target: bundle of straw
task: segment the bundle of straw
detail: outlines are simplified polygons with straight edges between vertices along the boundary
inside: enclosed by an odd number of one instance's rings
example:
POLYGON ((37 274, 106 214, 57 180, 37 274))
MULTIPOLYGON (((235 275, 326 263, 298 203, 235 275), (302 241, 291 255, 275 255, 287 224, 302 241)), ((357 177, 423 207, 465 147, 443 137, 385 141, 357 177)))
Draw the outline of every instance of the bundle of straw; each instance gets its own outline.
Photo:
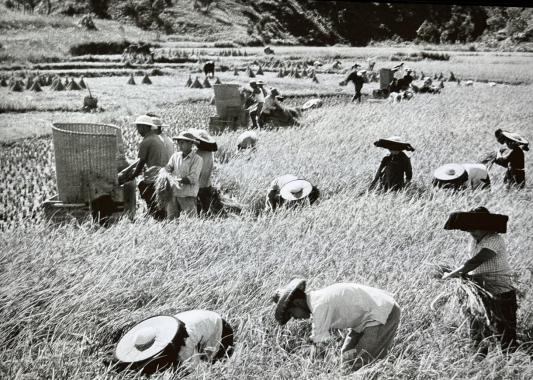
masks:
MULTIPOLYGON (((449 288, 440 294, 431 302, 430 306, 431 310, 435 311, 440 308, 446 303, 451 312, 455 310, 460 309, 464 317, 472 317, 481 320, 485 320, 486 324, 490 326, 489 312, 486 308, 481 297, 488 298, 493 296, 477 284, 477 283, 466 277, 460 277, 455 281, 449 282, 449 288)), ((439 267, 438 270, 446 270, 446 267, 439 267)))
POLYGON ((161 168, 156 179, 155 184, 155 193, 156 201, 160 209, 164 209, 168 203, 172 200, 173 194, 173 187, 179 188, 181 187, 179 183, 165 168, 161 168))
POLYGON ((486 154, 481 158, 480 163, 484 164, 486 165, 488 169, 490 169, 494 163, 497 157, 497 153, 495 152, 490 152, 486 154))

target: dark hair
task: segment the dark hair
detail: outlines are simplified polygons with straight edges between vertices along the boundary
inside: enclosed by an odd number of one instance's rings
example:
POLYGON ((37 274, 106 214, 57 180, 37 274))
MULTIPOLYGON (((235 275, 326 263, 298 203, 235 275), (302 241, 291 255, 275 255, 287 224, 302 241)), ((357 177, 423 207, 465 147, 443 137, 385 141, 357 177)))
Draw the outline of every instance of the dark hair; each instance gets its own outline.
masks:
POLYGON ((477 213, 490 213, 490 212, 486 207, 480 206, 475 208, 471 210, 470 211, 470 212, 477 213))
POLYGON ((293 292, 292 301, 293 302, 298 299, 302 299, 306 300, 306 295, 304 291, 300 289, 297 289, 293 292))

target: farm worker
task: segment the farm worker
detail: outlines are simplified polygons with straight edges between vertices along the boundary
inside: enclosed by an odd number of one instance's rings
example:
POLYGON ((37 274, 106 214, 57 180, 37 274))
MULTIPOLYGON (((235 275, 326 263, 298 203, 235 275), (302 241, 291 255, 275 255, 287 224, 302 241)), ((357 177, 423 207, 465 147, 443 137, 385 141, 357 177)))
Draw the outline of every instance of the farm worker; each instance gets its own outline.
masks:
POLYGON ((165 210, 160 209, 157 204, 155 197, 155 181, 160 169, 167 164, 171 156, 171 152, 157 133, 157 131, 162 125, 161 119, 157 117, 145 115, 141 115, 136 119, 135 124, 138 132, 143 138, 139 147, 138 160, 131 170, 127 169, 123 170, 119 176, 119 182, 124 183, 133 180, 143 172, 143 179, 139 182, 138 186, 141 196, 145 201, 147 205, 149 214, 157 220, 163 220, 165 217, 165 210))
POLYGON ((257 80, 256 83, 259 88, 263 94, 264 98, 265 97, 270 93, 264 88, 265 83, 261 80, 257 80))
POLYGON ((199 188, 199 180, 203 164, 203 160, 192 148, 199 145, 199 142, 191 132, 183 132, 174 138, 177 142, 180 151, 173 154, 165 168, 169 173, 175 177, 180 186, 173 186, 173 198, 167 203, 166 210, 168 219, 173 219, 179 217, 182 212, 188 216, 197 216, 197 200, 199 188))
POLYGON ((257 120, 262 110, 265 101, 265 97, 263 92, 259 86, 258 86, 256 81, 252 81, 249 83, 252 90, 251 98, 255 104, 248 108, 250 117, 252 121, 252 125, 254 128, 261 127, 260 120, 257 120))
POLYGON ((520 188, 525 188, 524 152, 529 150, 528 146, 529 144, 527 140, 516 133, 505 131, 499 129, 494 133, 499 143, 507 145, 507 149, 500 150, 494 162, 499 165, 508 168, 503 181, 509 186, 507 187, 516 186, 520 188))
POLYGON ((397 85, 399 90, 405 91, 408 90, 410 85, 414 79, 412 75, 412 69, 406 67, 404 76, 397 81, 397 85))
POLYGON ((391 190, 400 190, 412 180, 412 167, 409 157, 402 151, 414 151, 414 149, 409 143, 405 142, 398 136, 391 136, 391 137, 374 142, 375 146, 387 149, 391 153, 383 158, 369 189, 374 189, 379 182, 381 188, 386 191, 391 190))
POLYGON ((300 319, 312 319, 312 334, 310 338, 314 345, 312 351, 322 353, 322 344, 331 340, 330 329, 349 329, 341 350, 342 366, 348 370, 357 370, 375 360, 384 358, 390 350, 400 322, 400 308, 390 293, 383 290, 355 283, 336 283, 325 288, 313 291, 306 290, 306 279, 295 279, 283 288, 278 290, 271 300, 276 303, 275 312, 275 318, 281 325, 285 325, 291 318, 300 319))
POLYGON ((355 94, 352 99, 353 103, 356 99, 361 104, 361 90, 366 80, 366 70, 356 71, 358 70, 354 70, 348 74, 348 76, 338 84, 342 86, 346 86, 348 82, 352 81, 354 85, 355 89, 355 94))
POLYGON ((172 315, 162 315, 154 316, 144 320, 137 324, 124 334, 115 347, 114 356, 119 370, 128 368, 148 375, 161 370, 179 366, 186 370, 192 370, 202 361, 207 361, 212 363, 232 355, 234 342, 233 329, 218 313, 206 310, 191 310, 172 315))
POLYGON ((474 189, 490 189, 490 180, 487 168, 484 164, 447 164, 441 166, 434 171, 433 176, 433 186, 458 190, 469 188, 474 189))
POLYGON ((275 111, 283 108, 279 102, 278 97, 280 94, 277 88, 272 88, 270 94, 265 97, 265 101, 259 118, 260 124, 263 125, 267 118, 275 111))
POLYGON ((282 205, 289 207, 306 204, 308 201, 311 206, 319 197, 319 189, 308 181, 301 179, 294 175, 288 174, 276 178, 271 183, 266 196, 266 209, 274 211, 282 205))
MULTIPOLYGON (((516 292, 511 280, 512 272, 508 260, 505 241, 499 233, 506 233, 508 216, 490 213, 485 207, 478 207, 467 212, 457 212, 451 213, 444 227, 447 230, 460 230, 468 232, 473 238, 470 250, 471 258, 458 268, 443 275, 442 279, 447 279, 462 276, 467 277, 477 283, 482 290, 478 293, 482 300, 488 315, 490 326, 495 332, 504 348, 516 345, 516 321, 517 303, 516 292)), ((484 322, 477 319, 472 319, 470 325, 472 338, 477 346, 485 338, 491 335, 489 327, 484 322)))
POLYGON ((237 149, 238 151, 246 149, 255 149, 258 139, 256 132, 252 131, 245 131, 238 136, 237 143, 237 149))
POLYGON ((196 154, 202 158, 202 167, 199 179, 198 204, 198 212, 208 213, 214 196, 214 190, 212 186, 211 178, 214 165, 214 152, 218 149, 216 141, 211 137, 207 131, 198 129, 189 129, 188 132, 190 132, 199 142, 196 154))

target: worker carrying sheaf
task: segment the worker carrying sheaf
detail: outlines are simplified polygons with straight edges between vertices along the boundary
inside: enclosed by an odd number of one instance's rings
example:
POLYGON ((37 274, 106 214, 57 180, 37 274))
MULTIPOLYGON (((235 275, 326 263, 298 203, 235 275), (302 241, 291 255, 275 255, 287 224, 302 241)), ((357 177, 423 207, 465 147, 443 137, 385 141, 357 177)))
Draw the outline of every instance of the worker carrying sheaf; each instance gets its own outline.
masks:
POLYGON ((355 63, 352 67, 354 70, 349 73, 344 80, 338 84, 345 87, 350 81, 353 82, 355 90, 355 94, 352 99, 352 103, 357 100, 361 104, 361 90, 365 82, 367 82, 366 74, 366 70, 358 70, 356 69, 361 66, 355 63))

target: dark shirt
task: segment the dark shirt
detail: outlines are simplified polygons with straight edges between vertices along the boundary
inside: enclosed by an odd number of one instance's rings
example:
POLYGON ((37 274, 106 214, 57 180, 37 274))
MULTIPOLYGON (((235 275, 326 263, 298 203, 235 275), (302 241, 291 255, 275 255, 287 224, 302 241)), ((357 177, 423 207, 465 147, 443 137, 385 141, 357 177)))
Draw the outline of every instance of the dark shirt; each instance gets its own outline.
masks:
POLYGON ((357 71, 353 71, 346 77, 345 82, 347 82, 352 81, 354 84, 356 90, 361 90, 363 86, 364 82, 364 78, 362 76, 358 75, 358 72, 357 71))
POLYGON ((511 150, 507 149, 502 153, 500 157, 495 160, 495 163, 499 165, 507 168, 511 170, 524 170, 524 153, 520 147, 515 147, 511 150))
POLYGON ((409 86, 413 80, 413 78, 411 75, 407 74, 404 77, 398 80, 398 88, 405 91, 406 90, 410 87, 409 86))
POLYGON ((394 155, 391 154, 383 158, 378 171, 381 184, 385 190, 394 189, 399 189, 404 187, 406 181, 410 181, 412 177, 412 166, 409 157, 403 152, 398 153, 400 154, 394 155))

